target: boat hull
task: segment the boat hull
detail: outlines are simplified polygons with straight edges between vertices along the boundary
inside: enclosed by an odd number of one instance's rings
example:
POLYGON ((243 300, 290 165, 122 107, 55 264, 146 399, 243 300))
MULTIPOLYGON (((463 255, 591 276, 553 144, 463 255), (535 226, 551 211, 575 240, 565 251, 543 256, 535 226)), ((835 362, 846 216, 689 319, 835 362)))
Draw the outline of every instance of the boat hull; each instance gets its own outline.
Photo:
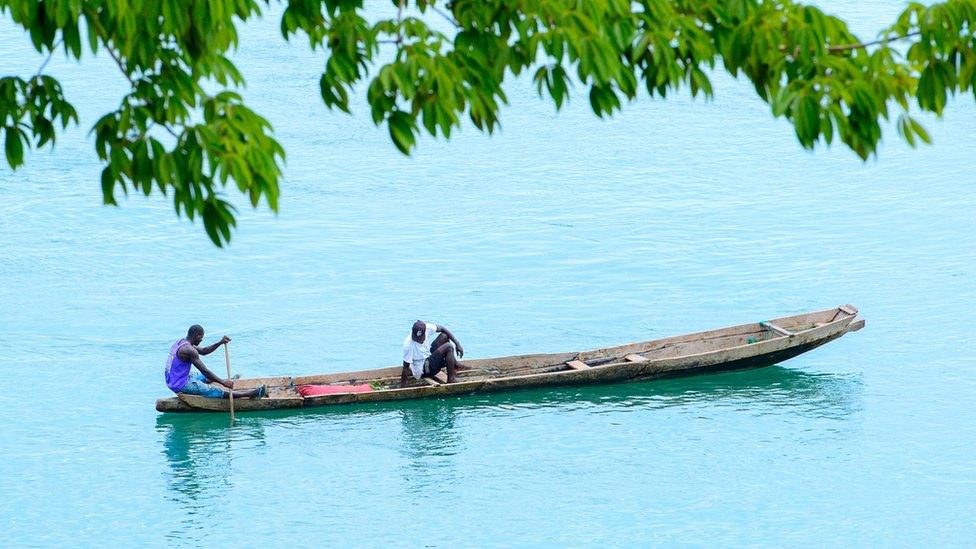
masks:
MULTIPOLYGON (((357 393, 340 393, 302 397, 293 386, 305 384, 349 384, 367 382, 386 383, 399 378, 400 367, 316 376, 261 378, 239 380, 236 385, 245 388, 263 384, 271 387, 268 399, 235 399, 235 411, 251 411, 455 396, 547 387, 604 384, 685 376, 762 367, 781 363, 863 327, 864 323, 852 305, 778 319, 772 322, 749 324, 705 332, 583 352, 520 356, 468 361, 475 373, 450 384, 435 383, 357 393), (806 329, 792 331, 780 326, 798 326, 806 329)), ((157 400, 156 409, 162 412, 225 412, 229 405, 226 400, 180 395, 175 397, 157 400)))

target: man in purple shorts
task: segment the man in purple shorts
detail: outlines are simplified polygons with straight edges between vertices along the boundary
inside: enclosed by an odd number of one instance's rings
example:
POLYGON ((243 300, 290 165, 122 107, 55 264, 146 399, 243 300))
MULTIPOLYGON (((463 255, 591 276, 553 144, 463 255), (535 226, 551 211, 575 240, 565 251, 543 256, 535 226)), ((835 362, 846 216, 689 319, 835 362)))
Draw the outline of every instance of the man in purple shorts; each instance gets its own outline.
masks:
MULTIPOLYGON (((228 389, 233 389, 233 380, 219 378, 205 366, 200 357, 212 353, 221 345, 229 342, 230 338, 223 336, 221 340, 206 347, 200 347, 204 336, 204 329, 199 325, 194 325, 189 328, 185 339, 180 339, 171 346, 164 373, 167 386, 174 392, 211 398, 227 398, 229 393, 217 387, 216 384, 222 385, 228 389), (192 374, 191 365, 197 368, 201 374, 192 374)), ((233 392, 234 398, 262 398, 265 394, 265 387, 261 386, 255 389, 233 392)))

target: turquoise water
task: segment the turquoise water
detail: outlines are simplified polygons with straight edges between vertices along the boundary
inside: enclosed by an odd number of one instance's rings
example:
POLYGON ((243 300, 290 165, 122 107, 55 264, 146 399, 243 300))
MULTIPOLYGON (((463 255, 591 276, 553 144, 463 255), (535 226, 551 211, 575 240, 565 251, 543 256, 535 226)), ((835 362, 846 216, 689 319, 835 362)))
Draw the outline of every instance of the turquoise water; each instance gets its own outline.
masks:
MULTIPOLYGON (((971 544, 976 534, 976 387, 972 306, 976 299, 976 158, 971 148, 976 112, 971 96, 956 100, 944 121, 927 121, 936 145, 912 151, 890 133, 877 159, 862 163, 844 149, 805 152, 744 83, 717 76, 715 101, 639 101, 611 120, 595 119, 582 96, 557 116, 527 80, 513 81, 501 133, 489 138, 467 128, 449 143, 424 139, 414 157, 402 158, 360 105, 354 117, 328 112, 315 97, 322 57, 278 41, 276 16, 248 26, 237 57, 248 81, 247 101, 272 121, 289 154, 280 215, 244 209, 230 249, 213 249, 201 228, 177 219, 165 198, 133 196, 118 209, 100 207, 99 169, 86 132, 99 114, 116 105, 125 87, 106 57, 77 68, 56 57, 46 71, 60 77, 84 120, 51 150, 32 154, 18 173, 0 165, 0 381, 0 546, 289 544, 502 545, 679 544, 971 544), (578 350, 782 316, 849 302, 858 305, 869 323, 865 329, 774 368, 677 380, 243 416, 232 429, 226 416, 161 416, 152 405, 165 391, 161 370, 168 346, 194 322, 206 326, 209 340, 228 333, 234 370, 247 376, 330 372, 398 364, 400 343, 415 317, 447 325, 461 338, 469 357, 578 350)), ((0 21, 0 73, 31 75, 40 64, 27 39, 0 21)), ((895 16, 897 2, 824 3, 868 34, 895 16)), ((222 369, 218 353, 207 364, 222 369)))

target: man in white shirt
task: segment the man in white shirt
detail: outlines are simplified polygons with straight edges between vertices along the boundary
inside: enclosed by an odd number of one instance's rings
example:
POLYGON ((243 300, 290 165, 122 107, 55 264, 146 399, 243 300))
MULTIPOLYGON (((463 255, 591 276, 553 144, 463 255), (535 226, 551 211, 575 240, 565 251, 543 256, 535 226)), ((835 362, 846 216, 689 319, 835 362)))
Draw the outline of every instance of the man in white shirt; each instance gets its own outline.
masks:
POLYGON ((464 366, 459 363, 457 359, 463 357, 464 352, 462 346, 455 336, 445 327, 417 320, 413 325, 410 333, 403 342, 403 366, 401 374, 401 388, 406 386, 408 374, 412 374, 416 379, 435 376, 442 368, 446 368, 448 384, 456 382, 456 370, 464 366))

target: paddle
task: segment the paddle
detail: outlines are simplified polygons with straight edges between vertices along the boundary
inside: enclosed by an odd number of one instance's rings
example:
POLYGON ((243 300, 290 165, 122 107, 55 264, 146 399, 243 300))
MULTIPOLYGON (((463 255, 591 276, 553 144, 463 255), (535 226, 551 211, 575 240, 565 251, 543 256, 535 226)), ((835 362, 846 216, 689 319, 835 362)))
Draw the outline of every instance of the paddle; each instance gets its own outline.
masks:
MULTIPOLYGON (((225 359, 227 372, 227 379, 231 381, 231 370, 229 354, 229 342, 224 344, 225 355, 225 359)), ((232 423, 234 420, 234 411, 233 388, 229 392, 229 400, 230 416, 232 423)))

